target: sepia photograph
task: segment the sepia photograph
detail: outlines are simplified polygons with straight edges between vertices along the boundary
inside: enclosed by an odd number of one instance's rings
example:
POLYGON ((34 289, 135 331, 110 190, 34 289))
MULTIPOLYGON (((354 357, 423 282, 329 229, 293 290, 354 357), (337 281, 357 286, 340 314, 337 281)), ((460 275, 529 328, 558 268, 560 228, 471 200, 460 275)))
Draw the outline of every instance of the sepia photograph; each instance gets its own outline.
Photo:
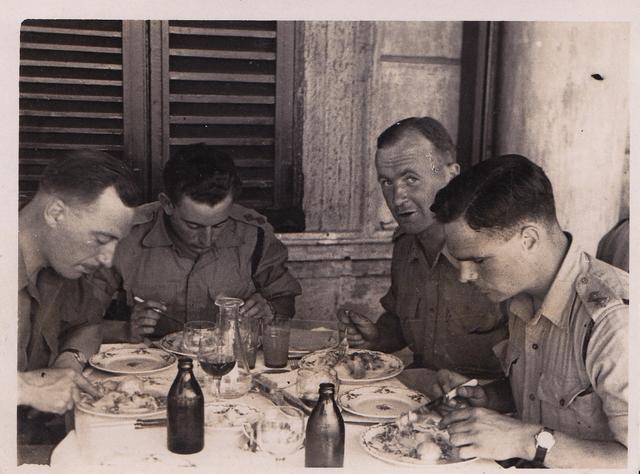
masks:
POLYGON ((15 178, 10 216, 15 225, 16 263, 4 271, 19 295, 4 324, 16 342, 8 345, 7 379, 15 379, 16 419, 7 423, 17 458, 3 463, 11 470, 152 472, 159 469, 289 472, 318 467, 373 472, 407 469, 471 472, 520 468, 638 470, 635 354, 629 278, 632 152, 636 18, 574 20, 478 18, 415 19, 390 16, 294 18, 202 14, 158 19, 147 9, 143 16, 32 15, 16 21, 15 78, 15 178))

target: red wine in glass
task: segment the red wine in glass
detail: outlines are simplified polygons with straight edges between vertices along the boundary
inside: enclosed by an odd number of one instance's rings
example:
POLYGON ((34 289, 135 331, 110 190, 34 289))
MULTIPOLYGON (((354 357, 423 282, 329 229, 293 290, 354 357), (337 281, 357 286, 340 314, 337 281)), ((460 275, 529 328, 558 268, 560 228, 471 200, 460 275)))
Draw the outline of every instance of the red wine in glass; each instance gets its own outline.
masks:
POLYGON ((219 378, 227 374, 235 367, 236 361, 234 360, 213 360, 205 358, 200 360, 200 364, 202 368, 206 373, 215 377, 219 378))

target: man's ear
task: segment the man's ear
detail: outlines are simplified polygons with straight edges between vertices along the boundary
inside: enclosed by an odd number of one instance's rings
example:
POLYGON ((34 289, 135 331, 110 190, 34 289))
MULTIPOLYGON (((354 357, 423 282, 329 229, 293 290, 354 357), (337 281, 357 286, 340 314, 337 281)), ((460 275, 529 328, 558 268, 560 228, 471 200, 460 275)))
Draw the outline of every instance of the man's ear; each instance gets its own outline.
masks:
POLYGON ((164 212, 168 215, 172 215, 175 209, 175 207, 172 202, 171 200, 165 193, 161 192, 160 194, 159 192, 158 198, 163 208, 164 212))
POLYGON ((446 165, 444 170, 447 178, 447 182, 449 181, 460 174, 460 165, 457 163, 452 163, 447 165, 446 165))
POLYGON ((52 228, 57 226, 64 221, 68 212, 68 209, 64 202, 58 198, 52 197, 46 205, 44 209, 44 218, 47 225, 52 228))
POLYGON ((540 241, 540 229, 534 225, 528 224, 523 226, 520 230, 520 234, 522 239, 522 244, 526 250, 530 251, 536 248, 537 245, 540 241))

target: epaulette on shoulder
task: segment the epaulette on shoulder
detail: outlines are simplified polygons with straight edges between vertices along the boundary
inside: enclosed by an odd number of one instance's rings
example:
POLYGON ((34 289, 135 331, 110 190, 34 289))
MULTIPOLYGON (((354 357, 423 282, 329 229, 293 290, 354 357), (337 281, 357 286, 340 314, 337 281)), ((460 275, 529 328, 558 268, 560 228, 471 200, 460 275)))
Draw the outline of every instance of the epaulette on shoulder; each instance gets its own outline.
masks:
POLYGON ((621 272, 607 264, 596 259, 592 259, 588 269, 580 274, 577 279, 575 285, 576 291, 582 302, 585 307, 594 321, 598 321, 601 316, 607 313, 614 308, 628 305, 628 283, 625 272, 621 272))
POLYGON ((138 206, 135 210, 132 225, 136 225, 143 224, 150 221, 154 219, 157 213, 162 208, 158 202, 151 202, 138 206))
POLYGON ((230 217, 236 220, 253 226, 262 227, 269 223, 265 217, 256 211, 236 204, 234 204, 232 208, 230 213, 230 217))

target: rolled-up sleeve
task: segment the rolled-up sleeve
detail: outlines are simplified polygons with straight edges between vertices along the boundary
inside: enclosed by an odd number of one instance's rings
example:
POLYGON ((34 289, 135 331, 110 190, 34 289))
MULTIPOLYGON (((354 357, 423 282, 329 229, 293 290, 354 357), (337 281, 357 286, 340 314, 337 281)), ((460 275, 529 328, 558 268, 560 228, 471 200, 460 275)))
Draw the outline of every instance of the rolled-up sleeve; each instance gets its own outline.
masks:
POLYGON ((295 297, 301 294, 301 286, 295 277, 287 270, 288 250, 275 235, 270 225, 266 224, 262 229, 264 233, 264 242, 261 256, 253 276, 253 280, 258 290, 272 305, 276 313, 283 316, 293 316, 295 312, 295 297))
POLYGON ((589 343, 585 365, 595 391, 601 400, 603 410, 607 418, 610 429, 617 441, 627 446, 628 432, 628 394, 629 390, 628 377, 628 306, 623 306, 613 311, 601 319, 595 324, 589 343))

